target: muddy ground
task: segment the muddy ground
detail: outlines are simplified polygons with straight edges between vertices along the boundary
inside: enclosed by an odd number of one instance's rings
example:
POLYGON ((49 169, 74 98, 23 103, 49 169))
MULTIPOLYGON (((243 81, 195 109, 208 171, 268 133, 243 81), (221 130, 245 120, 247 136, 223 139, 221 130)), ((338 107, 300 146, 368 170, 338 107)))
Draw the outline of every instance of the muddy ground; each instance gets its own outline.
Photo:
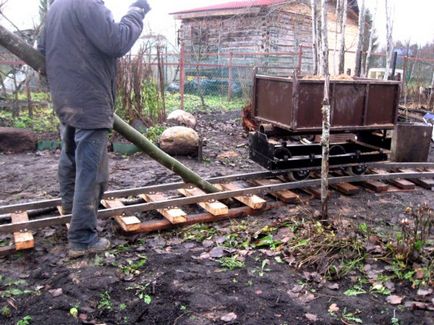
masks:
MULTIPOLYGON (((0 259, 0 324, 84 324, 358 324, 434 324, 432 285, 432 274, 412 281, 392 275, 390 259, 386 261, 367 256, 346 274, 337 278, 322 272, 313 265, 300 266, 296 257, 285 253, 284 243, 292 240, 295 223, 310 222, 317 214, 319 201, 301 191, 298 205, 287 205, 246 218, 206 225, 188 227, 154 234, 131 236, 122 234, 112 220, 99 220, 99 230, 114 243, 113 249, 105 254, 74 260, 66 258, 66 230, 62 226, 35 231, 35 249, 0 259), (357 295, 350 295, 350 288, 361 289, 357 295), (273 235, 274 241, 266 243, 269 234, 273 235)), ((362 223, 385 238, 370 238, 365 242, 384 248, 388 238, 395 238, 406 207, 426 202, 434 209, 433 193, 419 188, 415 191, 376 194, 365 190, 354 196, 343 196, 335 192, 331 195, 330 212, 332 223, 358 230, 362 223)), ((259 170, 258 166, 247 159, 247 139, 240 126, 239 112, 200 114, 198 131, 206 138, 203 163, 187 157, 179 159, 202 176, 215 176, 259 170)), ((46 151, 16 155, 0 154, 0 205, 59 196, 56 175, 59 152, 46 151)), ((120 189, 178 181, 177 177, 142 154, 126 157, 111 154, 111 172, 110 189, 120 189)), ((432 249, 420 266, 432 265, 432 249)), ((0 235, 0 245, 9 244, 11 236, 0 235)), ((410 266, 417 270, 417 263, 410 266)))

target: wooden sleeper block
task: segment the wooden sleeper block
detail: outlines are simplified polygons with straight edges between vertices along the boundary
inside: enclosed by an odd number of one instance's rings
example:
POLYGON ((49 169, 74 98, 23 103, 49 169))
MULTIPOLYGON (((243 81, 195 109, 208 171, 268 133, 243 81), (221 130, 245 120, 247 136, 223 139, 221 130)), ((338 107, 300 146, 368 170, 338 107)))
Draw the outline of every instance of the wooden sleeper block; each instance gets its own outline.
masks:
MULTIPOLYGON (((229 210, 227 206, 224 204, 218 201, 214 201, 212 202, 204 202, 196 203, 200 206, 205 210, 211 214, 215 216, 222 216, 227 215, 229 210)), ((184 189, 179 189, 178 192, 187 197, 203 195, 205 194, 205 192, 197 188, 188 188, 184 189)))
MULTIPOLYGON (((279 200, 285 203, 295 203, 299 201, 299 196, 295 193, 289 190, 282 190, 275 192, 271 192, 270 194, 275 197, 279 200)), ((279 184, 283 183, 283 182, 277 179, 262 179, 258 180, 253 180, 254 184, 261 186, 279 184)))
MULTIPOLYGON (((20 232, 15 232, 13 233, 15 245, 15 248, 18 252, 18 250, 22 250, 29 249, 34 247, 34 239, 33 235, 31 231, 22 231, 20 232)), ((17 223, 29 221, 28 215, 26 211, 22 213, 12 213, 11 216, 11 220, 12 224, 17 223)))
MULTIPOLYGON (((167 208, 163 209, 158 209, 157 211, 167 219, 170 223, 175 224, 183 223, 187 221, 186 215, 187 217, 187 215, 182 209, 178 208, 167 208)), ((168 198, 161 193, 156 193, 154 194, 144 194, 138 195, 142 198, 147 202, 164 201, 168 198)))
MULTIPOLYGON (((256 210, 261 209, 266 205, 266 201, 260 197, 256 195, 252 195, 250 196, 240 196, 234 197, 236 200, 251 208, 256 210)), ((217 186, 222 189, 227 191, 231 191, 241 189, 244 187, 240 184, 236 183, 225 183, 217 186)))
MULTIPOLYGON (((137 217, 133 216, 125 216, 120 215, 116 216, 113 217, 116 221, 124 231, 128 232, 132 232, 136 231, 140 228, 140 224, 141 222, 137 217)), ((117 208, 122 207, 125 205, 118 199, 111 200, 107 199, 108 200, 103 200, 101 201, 103 205, 107 208, 117 208)))

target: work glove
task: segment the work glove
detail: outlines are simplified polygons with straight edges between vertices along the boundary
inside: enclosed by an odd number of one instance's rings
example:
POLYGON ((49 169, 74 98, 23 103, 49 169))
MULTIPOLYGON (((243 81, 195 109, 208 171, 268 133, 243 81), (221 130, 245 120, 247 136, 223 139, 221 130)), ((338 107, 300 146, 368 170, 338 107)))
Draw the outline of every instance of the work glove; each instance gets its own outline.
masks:
POLYGON ((151 9, 147 1, 145 0, 135 0, 130 6, 130 8, 134 8, 133 7, 142 9, 144 12, 144 14, 148 13, 151 9))

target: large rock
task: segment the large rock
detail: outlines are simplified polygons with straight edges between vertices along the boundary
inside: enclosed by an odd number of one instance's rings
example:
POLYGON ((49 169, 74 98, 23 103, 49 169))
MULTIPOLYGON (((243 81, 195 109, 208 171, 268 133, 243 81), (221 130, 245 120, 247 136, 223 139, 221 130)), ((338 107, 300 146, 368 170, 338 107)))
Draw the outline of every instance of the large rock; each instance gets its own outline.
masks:
POLYGON ((160 137, 159 143, 162 150, 171 155, 183 155, 194 154, 198 152, 198 150, 200 139, 198 133, 193 129, 181 126, 177 126, 166 129, 160 137))
POLYGON ((37 141, 36 136, 33 131, 24 129, 14 128, 0 127, 0 152, 20 153, 24 152, 33 151, 36 149, 37 141))
POLYGON ((185 126, 191 128, 195 127, 197 122, 195 117, 192 114, 182 110, 176 110, 174 111, 168 115, 167 119, 167 123, 172 124, 170 125, 185 126))

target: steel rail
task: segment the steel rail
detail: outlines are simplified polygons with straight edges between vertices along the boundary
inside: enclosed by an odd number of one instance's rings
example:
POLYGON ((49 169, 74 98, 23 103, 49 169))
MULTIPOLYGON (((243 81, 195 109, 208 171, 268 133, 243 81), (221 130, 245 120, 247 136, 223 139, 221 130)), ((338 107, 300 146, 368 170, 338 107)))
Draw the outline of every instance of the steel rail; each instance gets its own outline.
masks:
MULTIPOLYGON (((135 188, 119 190, 109 191, 105 193, 103 198, 110 199, 131 196, 135 196, 139 194, 143 194, 169 191, 189 187, 190 185, 183 182, 172 182, 174 183, 161 184, 135 188)), ((206 179, 209 183, 218 183, 253 179, 274 177, 287 174, 292 171, 305 170, 319 170, 320 166, 315 167, 302 168, 272 171, 263 171, 214 177, 206 179)), ((20 203, 4 206, 0 206, 0 221, 2 215, 10 213, 19 213, 24 211, 40 209, 51 208, 61 205, 61 199, 59 198, 53 199, 20 203)), ((364 163, 363 165, 370 168, 390 169, 411 168, 430 168, 434 169, 434 163, 424 162, 407 163, 385 162, 364 163)), ((358 166, 360 164, 347 164, 334 168, 341 168, 354 166, 358 166)))
MULTIPOLYGON (((159 209, 175 207, 202 202, 221 200, 239 196, 258 194, 264 194, 281 190, 300 189, 310 187, 318 186, 322 183, 320 179, 308 180, 293 182, 252 187, 229 191, 225 191, 189 197, 174 198, 169 200, 151 202, 116 208, 103 209, 98 211, 98 216, 102 218, 106 218, 118 215, 125 215, 159 209)), ((434 172, 399 172, 401 173, 379 174, 372 174, 357 176, 349 176, 333 177, 329 178, 329 185, 348 182, 361 182, 371 180, 386 180, 400 178, 408 179, 419 178, 429 178, 434 177, 434 172)), ((54 217, 42 218, 19 223, 0 225, 0 233, 6 233, 31 230, 53 225, 68 223, 71 219, 71 215, 65 215, 54 217)))

